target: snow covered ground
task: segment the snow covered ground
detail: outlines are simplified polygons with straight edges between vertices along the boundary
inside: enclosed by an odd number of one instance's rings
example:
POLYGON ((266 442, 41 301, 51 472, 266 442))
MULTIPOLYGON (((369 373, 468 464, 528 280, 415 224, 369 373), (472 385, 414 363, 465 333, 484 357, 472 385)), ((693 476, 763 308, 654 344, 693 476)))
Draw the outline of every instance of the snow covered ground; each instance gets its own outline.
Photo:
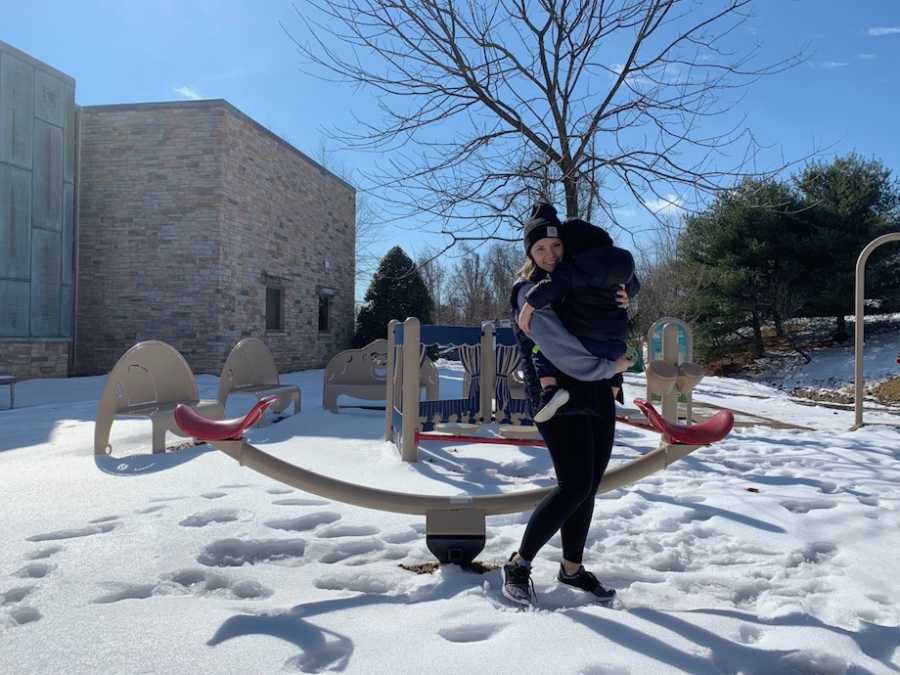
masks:
MULTIPOLYGON (((719 378, 704 379, 695 399, 814 428, 815 432, 748 427, 637 484, 598 498, 585 563, 618 592, 623 608, 604 608, 555 581, 560 539, 553 539, 534 564, 540 608, 521 612, 501 598, 498 571, 479 575, 448 566, 432 574, 417 575, 398 566, 428 561, 423 518, 350 507, 276 484, 207 447, 160 456, 149 455, 149 421, 117 421, 113 427, 114 457, 95 460, 92 451, 93 418, 104 378, 27 381, 17 387, 17 409, 0 412, 0 673, 247 673, 340 671, 350 673, 761 673, 896 673, 900 662, 900 426, 873 425, 851 433, 852 412, 793 404, 784 392, 761 383, 719 378)), ((427 443, 418 464, 405 464, 382 438, 383 413, 349 409, 336 416, 321 409, 322 370, 286 375, 304 390, 301 414, 252 431, 251 441, 268 452, 328 475, 379 487, 437 494, 487 494, 553 484, 552 466, 542 448, 427 443)), ((517 546, 528 514, 488 518, 488 543, 479 560, 498 563, 517 546)), ((614 464, 655 447, 655 435, 620 425, 614 464)), ((446 364, 441 370, 442 397, 460 390, 462 373, 446 364)), ((202 396, 215 397, 216 377, 198 377, 202 396)), ((228 412, 237 416, 253 401, 233 396, 228 412)), ((641 396, 643 378, 629 374, 629 395, 641 396)), ((822 379, 819 358, 799 378, 822 379)), ((897 422, 897 416, 867 412, 869 422, 897 422)))
MULTIPOLYGON (((852 339, 845 344, 812 352, 813 364, 807 365, 797 356, 788 359, 777 367, 764 373, 759 379, 787 391, 799 387, 828 388, 834 389, 851 386, 854 381, 854 344, 852 339)), ((900 368, 895 361, 900 353, 900 317, 897 318, 895 330, 867 335, 863 360, 865 384, 869 386, 877 382, 900 375, 900 368)))

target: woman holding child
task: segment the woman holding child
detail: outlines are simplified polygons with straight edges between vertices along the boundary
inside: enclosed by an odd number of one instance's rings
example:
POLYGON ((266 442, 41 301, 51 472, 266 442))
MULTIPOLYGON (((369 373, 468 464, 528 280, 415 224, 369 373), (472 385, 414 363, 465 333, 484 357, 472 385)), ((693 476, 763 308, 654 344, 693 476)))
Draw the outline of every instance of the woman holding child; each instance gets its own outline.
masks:
POLYGON ((605 588, 581 563, 594 506, 596 492, 611 455, 615 429, 615 398, 621 386, 621 374, 632 364, 625 355, 628 297, 639 289, 630 253, 614 246, 607 233, 583 221, 572 220, 562 225, 550 204, 536 204, 523 229, 526 261, 513 288, 511 302, 517 322, 514 328, 523 358, 526 387, 534 418, 552 458, 559 485, 537 506, 530 518, 520 546, 503 567, 503 595, 512 601, 529 606, 535 601, 530 576, 531 562, 541 547, 559 530, 562 542, 562 559, 557 579, 561 582, 591 593, 603 602, 611 602, 616 591, 605 588))

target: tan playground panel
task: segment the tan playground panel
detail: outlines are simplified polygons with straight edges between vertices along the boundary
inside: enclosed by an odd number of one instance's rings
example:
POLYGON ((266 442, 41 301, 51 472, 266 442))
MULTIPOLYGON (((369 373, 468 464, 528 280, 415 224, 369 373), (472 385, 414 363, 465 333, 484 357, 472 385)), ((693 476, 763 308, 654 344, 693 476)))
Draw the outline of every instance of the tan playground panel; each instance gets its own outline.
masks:
POLYGON ((152 449, 155 454, 165 452, 166 431, 182 437, 186 436, 174 421, 174 409, 179 403, 186 404, 213 419, 223 419, 224 406, 215 400, 200 400, 195 378, 187 362, 179 352, 164 342, 152 340, 139 343, 128 350, 119 360, 110 372, 99 402, 95 423, 94 450, 97 455, 112 454, 109 439, 113 421, 119 417, 146 417, 152 421, 152 449))
POLYGON ((228 396, 233 393, 252 394, 259 400, 268 396, 276 396, 278 400, 271 408, 275 414, 281 413, 293 403, 295 415, 299 412, 301 407, 301 391, 297 385, 284 385, 280 383, 279 374, 271 352, 262 340, 251 337, 240 340, 228 355, 220 377, 217 399, 224 409, 228 396))

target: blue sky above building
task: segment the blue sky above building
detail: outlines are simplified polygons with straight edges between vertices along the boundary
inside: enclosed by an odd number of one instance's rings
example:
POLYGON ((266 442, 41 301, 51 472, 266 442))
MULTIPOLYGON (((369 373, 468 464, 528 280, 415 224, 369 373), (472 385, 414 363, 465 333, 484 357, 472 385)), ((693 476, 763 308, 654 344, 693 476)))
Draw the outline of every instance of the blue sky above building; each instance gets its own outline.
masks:
MULTIPOLYGON (((353 126, 355 116, 366 117, 377 106, 375 96, 345 84, 314 78, 281 24, 298 37, 303 35, 303 24, 289 2, 158 0, 143 2, 85 0, 75 3, 36 0, 3 4, 0 39, 77 79, 76 101, 82 105, 208 98, 223 98, 317 160, 327 146, 331 165, 349 173, 370 167, 377 157, 360 151, 343 150, 326 135, 329 128, 353 126)), ((760 158, 763 168, 818 152, 821 160, 853 151, 880 159, 895 172, 900 168, 900 152, 896 122, 900 100, 900 3, 866 0, 856 3, 810 0, 760 0, 752 5, 752 17, 731 40, 741 46, 759 44, 763 60, 774 61, 805 48, 809 60, 789 71, 763 79, 746 89, 732 120, 736 123, 742 118, 766 150, 760 158)), ((442 239, 427 233, 429 223, 386 224, 374 251, 383 252, 398 241, 412 254, 442 239)), ((640 230, 650 218, 622 197, 621 222, 640 230)))

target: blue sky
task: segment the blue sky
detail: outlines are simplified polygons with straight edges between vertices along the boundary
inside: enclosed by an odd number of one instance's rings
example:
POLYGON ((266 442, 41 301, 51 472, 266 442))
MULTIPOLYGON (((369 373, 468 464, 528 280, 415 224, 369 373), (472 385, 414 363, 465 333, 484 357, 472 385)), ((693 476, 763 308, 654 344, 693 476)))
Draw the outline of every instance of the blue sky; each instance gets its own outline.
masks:
MULTIPOLYGON (((76 101, 82 105, 222 97, 312 157, 319 157, 324 144, 331 148, 332 161, 350 171, 371 166, 373 155, 342 150, 326 136, 330 125, 350 126, 353 113, 365 117, 376 102, 369 92, 311 77, 279 21, 300 35, 303 29, 290 3, 279 1, 156 0, 152 2, 93 0, 74 2, 34 0, 3 3, 0 39, 77 79, 76 101)), ((761 143, 771 147, 765 161, 800 158, 818 149, 822 159, 852 151, 879 159, 896 172, 900 169, 900 147, 897 121, 900 102, 900 2, 867 0, 850 3, 834 0, 758 0, 753 6, 754 17, 733 37, 737 43, 760 44, 765 58, 773 61, 807 46, 810 60, 788 72, 764 79, 746 91, 740 110, 761 143)), ((428 224, 416 223, 412 227, 386 226, 374 251, 381 252, 398 242, 412 254, 441 239, 426 232, 428 224)), ((623 221, 638 229, 647 217, 623 201, 623 221)))

